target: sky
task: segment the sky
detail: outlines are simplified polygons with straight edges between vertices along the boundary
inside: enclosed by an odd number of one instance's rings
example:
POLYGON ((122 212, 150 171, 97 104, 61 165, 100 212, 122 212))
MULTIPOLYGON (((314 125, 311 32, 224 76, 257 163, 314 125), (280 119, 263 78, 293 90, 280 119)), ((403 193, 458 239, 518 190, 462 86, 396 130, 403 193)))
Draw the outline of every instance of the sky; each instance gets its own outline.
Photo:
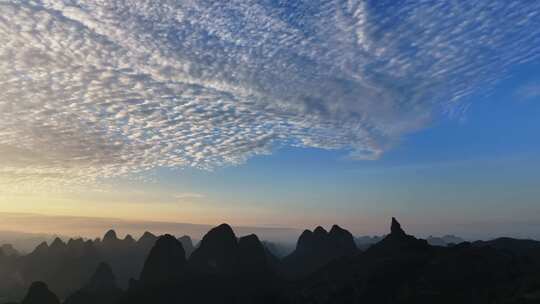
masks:
MULTIPOLYGON (((397 216, 408 231, 421 235, 452 233, 471 238, 486 238, 501 235, 540 238, 540 1, 406 1, 345 0, 131 1, 64 0, 0 1, 0 213, 52 216, 100 218, 206 224, 230 223, 237 226, 309 228, 339 224, 357 234, 385 234, 390 216, 397 216)), ((9 229, 24 230, 27 225, 12 223, 9 229)))

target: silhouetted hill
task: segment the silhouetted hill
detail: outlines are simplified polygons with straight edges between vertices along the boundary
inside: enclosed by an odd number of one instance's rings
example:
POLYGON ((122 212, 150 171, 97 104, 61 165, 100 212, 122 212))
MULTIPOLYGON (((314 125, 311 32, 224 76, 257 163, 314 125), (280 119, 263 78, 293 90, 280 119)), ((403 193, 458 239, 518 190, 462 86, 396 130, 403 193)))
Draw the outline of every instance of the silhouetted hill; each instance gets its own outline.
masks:
POLYGON ((302 233, 298 240, 296 248, 292 253, 283 259, 283 270, 285 274, 291 277, 300 277, 311 273, 333 260, 343 257, 356 255, 359 252, 354 241, 352 234, 338 226, 334 225, 329 232, 319 226, 313 232, 306 230, 302 233))
POLYGON ((104 236, 102 240, 103 244, 114 246, 120 242, 115 231, 111 229, 112 230, 107 231, 104 236))
POLYGON ((116 279, 110 266, 105 263, 100 263, 94 274, 92 276, 89 281, 84 287, 67 298, 64 302, 64 304, 111 304, 116 303, 122 294, 122 290, 116 285, 116 279))
POLYGON ((192 254, 189 259, 190 266, 198 272, 216 274, 229 274, 234 272, 238 249, 238 245, 236 237, 231 227, 225 223, 210 230, 202 239, 199 246, 192 254))
MULTIPOLYGON (((478 241, 471 243, 471 246, 476 247, 482 248, 486 247, 496 249, 501 252, 513 255, 519 258, 527 261, 532 264, 531 268, 540 268, 540 241, 524 239, 515 239, 506 237, 502 237, 487 241, 478 241)), ((540 278, 539 283, 540 285, 540 278)))
POLYGON ((261 277, 266 278, 272 274, 274 269, 271 253, 266 250, 256 235, 252 234, 240 238, 238 242, 237 264, 237 268, 236 272, 241 276, 261 277))
POLYGON ((186 264, 185 252, 180 242, 174 237, 170 235, 165 235, 158 238, 158 239, 147 258, 140 276, 140 283, 144 285, 157 285, 172 281, 178 280, 183 274, 186 264))
POLYGON ((291 302, 298 303, 461 303, 540 303, 539 268, 526 259, 521 259, 515 255, 487 246, 476 246, 466 243, 450 247, 432 247, 424 240, 420 240, 406 234, 397 220, 393 219, 389 235, 360 255, 335 261, 309 277, 293 288, 291 302))
POLYGON ((400 255, 422 254, 430 250, 431 248, 426 240, 418 239, 411 235, 407 235, 401 227, 400 223, 394 218, 392 218, 391 227, 391 232, 380 241, 369 248, 365 254, 380 257, 384 257, 400 255))
POLYGON ((145 260, 157 237, 147 233, 137 242, 129 235, 120 240, 114 230, 110 230, 104 235, 103 240, 96 240, 70 239, 67 243, 56 237, 49 246, 45 241, 38 245, 30 254, 19 256, 6 262, 6 258, 0 258, 0 266, 3 262, 8 266, 0 268, 0 296, 9 299, 21 299, 32 281, 42 281, 47 283, 60 297, 64 298, 78 290, 89 280, 99 263, 103 261, 113 266, 116 272, 119 286, 127 287, 127 283, 130 278, 138 277, 142 269, 145 260))
MULTIPOLYGON (((147 232, 137 241, 127 235, 124 239, 119 239, 114 231, 108 231, 103 240, 89 241, 74 239, 64 242, 58 238, 49 245, 42 243, 28 256, 6 255, 0 248, 0 279, 23 284, 11 283, 13 289, 28 291, 26 299, 30 303, 49 303, 35 301, 41 299, 54 302, 55 295, 42 283, 23 285, 27 278, 44 278, 50 289, 58 294, 69 294, 64 304, 129 304, 212 303, 339 304, 344 303, 423 304, 487 303, 516 304, 540 303, 540 241, 500 238, 488 241, 464 242, 450 246, 431 246, 427 241, 407 234, 396 219, 392 218, 389 234, 363 252, 357 249, 351 234, 338 226, 333 226, 328 232, 321 227, 302 233, 293 252, 281 261, 272 254, 254 234, 237 238, 231 227, 226 224, 211 228, 188 259, 181 240, 190 245, 189 239, 165 235, 158 238, 147 232), (119 288, 112 270, 116 265, 101 262, 105 256, 111 259, 129 259, 151 244, 151 248, 144 256, 140 273, 130 280, 129 289, 124 292, 119 288)), ((9 283, 0 286, 9 291, 9 283)))
POLYGON ((51 289, 55 291, 60 297, 64 297, 78 289, 86 282, 98 264, 100 254, 97 249, 91 241, 75 240, 65 243, 57 237, 49 247, 46 243, 40 244, 33 252, 26 256, 22 256, 17 262, 18 266, 16 270, 23 285, 23 286, 33 281, 42 281, 47 283, 51 289))
POLYGON ((58 297, 48 289, 48 287, 45 283, 41 282, 35 282, 31 284, 31 285, 26 296, 22 301, 21 304, 60 304, 58 297))
POLYGON ((229 225, 223 224, 210 230, 202 239, 199 246, 193 253, 187 263, 188 267, 184 267, 185 257, 181 243, 172 237, 167 238, 165 243, 157 242, 147 260, 139 282, 134 282, 121 302, 133 304, 142 303, 273 303, 265 301, 274 294, 278 284, 272 268, 271 254, 267 251, 255 235, 250 235, 237 239, 233 231, 229 225), (154 272, 156 278, 170 278, 155 284, 147 284, 147 269, 162 269, 154 272), (162 262, 159 266, 151 267, 154 260, 162 262))
MULTIPOLYGON (((33 251, 40 243, 45 242, 52 242, 56 235, 52 235, 40 233, 32 233, 12 231, 4 231, 0 230, 0 241, 5 244, 10 244, 18 251, 22 254, 27 254, 33 251)), ((0 213, 0 221, 5 218, 2 216, 6 213, 0 213)))
POLYGON ((118 283, 120 287, 126 288, 130 278, 138 277, 143 267, 144 262, 151 248, 153 247, 157 237, 146 231, 137 242, 129 234, 123 239, 119 238, 114 230, 109 230, 104 236, 102 241, 95 242, 95 245, 100 255, 101 261, 103 261, 114 267, 118 283))

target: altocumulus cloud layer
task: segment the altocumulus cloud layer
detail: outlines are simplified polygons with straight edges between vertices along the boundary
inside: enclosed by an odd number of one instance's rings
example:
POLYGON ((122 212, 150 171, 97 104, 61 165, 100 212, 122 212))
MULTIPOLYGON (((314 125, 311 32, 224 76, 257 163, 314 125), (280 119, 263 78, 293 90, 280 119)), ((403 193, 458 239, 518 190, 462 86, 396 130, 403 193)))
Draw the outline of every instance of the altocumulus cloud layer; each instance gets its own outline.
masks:
POLYGON ((62 181, 121 176, 157 167, 212 167, 241 163, 252 155, 270 152, 272 147, 293 146, 348 150, 354 159, 376 159, 404 134, 426 126, 435 114, 459 112, 465 107, 460 101, 479 87, 490 87, 513 65, 538 60, 540 40, 540 1, 395 1, 317 0, 295 1, 261 0, 209 1, 92 0, 16 1, 0 1, 0 174, 13 182, 33 179, 62 181))

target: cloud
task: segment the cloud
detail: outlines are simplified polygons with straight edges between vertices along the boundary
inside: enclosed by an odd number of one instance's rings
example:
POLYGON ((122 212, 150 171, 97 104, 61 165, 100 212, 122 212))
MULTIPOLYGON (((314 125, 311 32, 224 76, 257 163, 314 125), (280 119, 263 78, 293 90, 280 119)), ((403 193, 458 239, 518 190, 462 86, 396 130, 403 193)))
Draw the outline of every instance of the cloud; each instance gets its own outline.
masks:
POLYGON ((479 87, 489 88, 514 65, 538 60, 540 40, 539 2, 506 1, 456 2, 307 0, 303 1, 238 0, 232 1, 69 0, 13 1, 0 2, 0 175, 11 182, 39 181, 74 182, 128 175, 158 167, 188 167, 209 168, 242 163, 253 155, 270 153, 273 147, 290 146, 347 150, 355 159, 376 159, 394 144, 402 135, 426 127, 436 112, 458 113, 463 107, 461 100, 479 87))
POLYGON ((200 199, 205 198, 205 196, 204 194, 189 192, 186 192, 182 193, 177 193, 173 195, 174 198, 180 201, 188 200, 193 199, 200 199))
POLYGON ((530 99, 540 97, 540 82, 535 82, 537 83, 529 83, 525 85, 520 87, 516 92, 516 96, 521 99, 530 99))

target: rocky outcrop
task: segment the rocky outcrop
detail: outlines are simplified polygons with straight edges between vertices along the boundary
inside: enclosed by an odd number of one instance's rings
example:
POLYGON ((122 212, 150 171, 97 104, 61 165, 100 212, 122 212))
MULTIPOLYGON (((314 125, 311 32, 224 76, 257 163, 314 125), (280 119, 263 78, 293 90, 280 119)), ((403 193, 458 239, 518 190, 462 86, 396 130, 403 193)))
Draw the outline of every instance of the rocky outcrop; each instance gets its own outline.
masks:
POLYGON ((390 233, 384 239, 370 247, 365 254, 381 257, 411 254, 423 254, 430 251, 431 247, 426 240, 418 239, 411 235, 407 235, 401 227, 400 223, 394 218, 392 217, 390 233))
POLYGON ((398 235, 402 236, 406 235, 404 230, 401 227, 400 223, 393 217, 392 216, 391 223, 391 235, 398 235))

